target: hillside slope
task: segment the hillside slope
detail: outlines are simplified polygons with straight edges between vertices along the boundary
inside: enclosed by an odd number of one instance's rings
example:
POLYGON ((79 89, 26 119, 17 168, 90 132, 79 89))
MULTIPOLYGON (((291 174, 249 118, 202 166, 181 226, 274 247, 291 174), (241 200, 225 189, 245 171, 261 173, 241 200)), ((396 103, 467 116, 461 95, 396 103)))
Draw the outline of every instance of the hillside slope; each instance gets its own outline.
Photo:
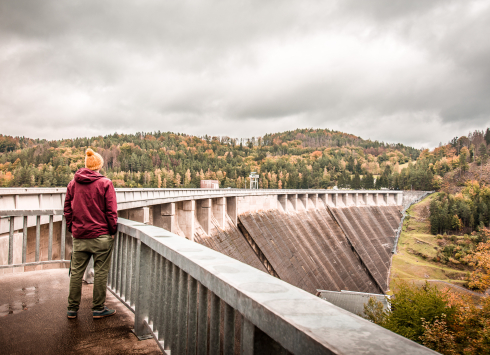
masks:
POLYGON ((391 144, 363 139, 350 134, 324 129, 297 129, 297 130, 271 134, 251 139, 235 139, 227 137, 195 136, 165 132, 118 134, 88 138, 67 139, 52 141, 30 139, 23 137, 9 137, 0 135, 0 187, 29 186, 66 186, 76 170, 84 166, 84 152, 89 146, 104 157, 103 173, 111 179, 116 187, 199 187, 202 179, 218 180, 221 187, 244 188, 249 186, 249 174, 257 171, 260 175, 259 188, 331 188, 339 182, 341 186, 375 188, 373 175, 383 175, 376 187, 390 187, 391 181, 388 176, 398 170, 399 165, 418 158, 420 150, 400 144, 391 144), (368 178, 361 180, 361 175, 368 178))
POLYGON ((468 279, 470 269, 467 265, 448 263, 446 264, 436 261, 439 260, 440 252, 444 250, 446 238, 452 238, 458 240, 462 240, 465 236, 447 236, 443 237, 430 234, 429 209, 431 200, 435 198, 438 194, 432 194, 408 209, 398 244, 398 252, 393 256, 390 280, 390 285, 400 279, 412 281, 417 284, 422 285, 427 281, 438 286, 439 288, 450 287, 454 292, 467 294, 477 298, 482 295, 464 288, 468 279))

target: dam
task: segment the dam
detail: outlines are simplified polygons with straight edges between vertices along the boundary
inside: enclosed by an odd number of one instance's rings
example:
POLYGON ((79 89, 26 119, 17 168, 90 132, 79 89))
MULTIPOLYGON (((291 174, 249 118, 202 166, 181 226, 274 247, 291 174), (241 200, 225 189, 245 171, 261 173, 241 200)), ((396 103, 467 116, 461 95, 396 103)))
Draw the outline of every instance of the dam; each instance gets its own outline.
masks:
MULTIPOLYGON (((278 190, 200 189, 116 189, 120 217, 159 227, 227 255, 312 293, 319 289, 337 291, 344 290, 374 293, 383 293, 387 291, 391 256, 396 233, 401 219, 401 209, 407 198, 403 192, 395 191, 278 190)), ((71 238, 67 231, 63 231, 62 211, 65 189, 14 189, 3 189, 0 201, 0 209, 4 215, 14 215, 7 224, 7 218, 2 218, 0 226, 0 263, 8 264, 8 232, 12 223, 14 231, 12 253, 16 264, 21 261, 20 251, 23 239, 21 231, 26 227, 26 250, 25 263, 63 259, 70 254, 71 238), (45 215, 14 217, 21 210, 45 211, 45 215), (48 252, 52 253, 51 258, 46 257, 48 252), (55 237, 50 243, 50 234, 55 237)), ((28 265, 26 270, 40 268, 35 265, 28 265)))
MULTIPOLYGON (((317 290, 352 291, 383 293, 387 291, 392 252, 404 207, 418 195, 398 191, 186 189, 116 189, 119 220, 108 290, 134 314, 134 333, 141 339, 154 338, 162 352, 183 353, 181 349, 197 349, 197 353, 232 353, 240 348, 243 354, 263 353, 331 353, 346 354, 359 352, 385 354, 396 352, 400 354, 432 353, 423 347, 373 324, 316 297, 317 290)), ((49 269, 68 268, 71 249, 71 235, 67 230, 62 211, 65 189, 32 189, 17 188, 0 190, 0 275, 36 271, 41 275, 49 269)))
POLYGON ((341 206, 331 206, 323 199, 313 196, 304 195, 299 198, 291 195, 286 201, 262 210, 240 212, 236 223, 226 216, 223 226, 212 216, 212 228, 206 231, 196 223, 195 241, 257 268, 311 293, 315 293, 317 289, 336 290, 346 290, 377 293, 384 293, 387 289, 391 255, 396 232, 401 216, 399 208, 395 204, 395 198, 391 201, 393 205, 386 204, 381 206, 368 203, 356 205, 349 202, 341 206))

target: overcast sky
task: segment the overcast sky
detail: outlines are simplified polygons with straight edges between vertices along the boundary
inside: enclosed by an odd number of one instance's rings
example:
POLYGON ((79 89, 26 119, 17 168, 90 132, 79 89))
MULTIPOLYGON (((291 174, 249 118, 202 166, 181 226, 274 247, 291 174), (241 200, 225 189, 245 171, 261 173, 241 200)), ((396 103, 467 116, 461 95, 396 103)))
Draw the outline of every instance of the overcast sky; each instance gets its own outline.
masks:
POLYGON ((159 130, 201 135, 225 135, 233 137, 249 137, 298 128, 329 128, 388 142, 399 142, 417 147, 433 147, 452 138, 490 125, 490 1, 411 0, 273 1, 167 1, 163 0, 115 1, 0 0, 0 133, 50 139, 159 130))

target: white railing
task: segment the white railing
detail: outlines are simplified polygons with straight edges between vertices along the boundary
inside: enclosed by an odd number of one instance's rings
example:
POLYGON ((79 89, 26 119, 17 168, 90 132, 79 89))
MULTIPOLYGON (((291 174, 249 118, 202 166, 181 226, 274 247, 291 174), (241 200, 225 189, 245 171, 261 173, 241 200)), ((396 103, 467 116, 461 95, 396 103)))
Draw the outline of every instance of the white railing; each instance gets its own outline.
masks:
POLYGON ((22 211, 0 211, 0 215, 1 221, 5 221, 9 224, 8 235, 8 244, 7 263, 4 265, 0 265, 0 269, 47 264, 59 263, 66 264, 70 262, 65 257, 65 246, 67 234, 66 223, 62 210, 24 210, 22 211), (35 224, 35 250, 34 261, 27 261, 28 220, 32 220, 30 224, 35 224), (41 261, 41 228, 42 220, 47 220, 48 226, 48 246, 47 255, 41 261), (55 216, 61 220, 61 226, 59 242, 59 257, 53 260, 54 226, 55 216), (14 262, 14 236, 16 230, 22 233, 22 247, 17 246, 16 250, 20 251, 21 255, 21 262, 14 262), (19 223, 23 226, 20 229, 19 223))
POLYGON ((159 228, 120 218, 113 256, 113 262, 109 277, 109 289, 130 309, 135 313, 135 334, 141 338, 154 337, 163 351, 175 354, 220 354, 220 348, 223 354, 335 354, 435 354, 433 351, 391 332, 270 275, 220 253, 159 228))

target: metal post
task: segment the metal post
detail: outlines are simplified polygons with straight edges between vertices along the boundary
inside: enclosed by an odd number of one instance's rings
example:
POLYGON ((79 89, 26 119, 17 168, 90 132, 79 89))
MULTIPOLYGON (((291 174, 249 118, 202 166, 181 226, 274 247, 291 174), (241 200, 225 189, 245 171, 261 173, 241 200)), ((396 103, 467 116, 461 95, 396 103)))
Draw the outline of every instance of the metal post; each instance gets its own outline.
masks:
POLYGON ((111 256, 111 265, 108 277, 108 284, 109 288, 113 291, 115 291, 114 285, 115 283, 115 265, 116 261, 115 250, 117 241, 117 237, 115 236, 113 243, 113 248, 111 256))
POLYGON ((13 264, 13 247, 14 235, 13 237, 14 231, 14 216, 10 216, 10 220, 9 239, 8 258, 8 263, 9 265, 13 264))
POLYGON ((161 260, 160 286, 160 292, 159 309, 158 335, 158 340, 161 341, 165 338, 164 334, 165 330, 165 306, 166 302, 167 280, 167 264, 166 259, 162 256, 160 256, 161 260))
POLYGON ((225 302, 224 311, 224 355, 234 355, 235 335, 235 310, 225 302))
POLYGON ((40 222, 41 216, 39 215, 37 216, 36 217, 36 242, 35 257, 35 261, 38 262, 40 257, 40 232, 41 226, 40 222))
POLYGON ((112 261, 113 266, 112 285, 112 290, 116 293, 117 293, 118 273, 118 247, 120 240, 119 241, 120 232, 117 232, 114 240, 113 249, 113 263, 112 261))
POLYGON ((254 355, 254 338, 255 328, 254 324, 247 319, 242 315, 241 331, 240 352, 241 355, 254 355))
POLYGON ((60 259, 63 260, 65 260, 65 251, 66 233, 66 220, 64 214, 62 217, 61 236, 61 251, 60 255, 61 255, 60 259))
POLYGON ((151 249, 139 240, 138 241, 136 256, 137 260, 136 265, 137 268, 136 273, 138 275, 136 288, 137 292, 136 299, 134 332, 138 339, 142 340, 151 338, 152 336, 151 332, 149 332, 146 322, 149 315, 149 309, 150 293, 149 286, 150 278, 149 280, 151 266, 149 262, 151 255, 151 249))
POLYGON ((157 258, 156 263, 156 268, 155 270, 156 274, 154 280, 156 285, 156 289, 154 303, 154 317, 153 321, 154 323, 153 327, 154 331, 158 332, 159 336, 162 330, 161 323, 161 311, 162 307, 161 302, 163 299, 162 277, 163 269, 163 257, 159 254, 155 252, 157 258))
POLYGON ((156 295, 157 285, 155 281, 155 275, 157 270, 156 266, 157 260, 157 253, 151 249, 151 256, 149 261, 150 263, 150 271, 149 275, 150 285, 149 283, 150 291, 148 321, 153 327, 153 330, 155 330, 155 307, 156 295))
POLYGON ((49 233, 48 252, 48 261, 52 260, 52 256, 53 238, 53 215, 50 215, 49 218, 49 233))
POLYGON ((196 355, 197 331, 197 311, 198 307, 197 300, 197 280, 189 276, 189 305, 188 328, 188 348, 187 354, 191 355, 196 355))
POLYGON ((27 220, 28 216, 24 216, 23 219, 23 237, 22 256, 22 262, 23 264, 26 263, 27 249, 27 220))
POLYGON ((212 292, 210 292, 211 297, 210 318, 210 334, 209 355, 220 355, 220 331, 219 327, 220 317, 220 299, 212 292))
POLYGON ((136 259, 137 245, 138 241, 136 238, 132 237, 131 250, 131 256, 132 254, 131 263, 131 286, 130 291, 131 293, 130 304, 132 308, 135 304, 135 300, 137 295, 136 282, 136 264, 137 260, 136 259))
POLYGON ((117 253, 118 255, 118 263, 116 272, 117 274, 117 288, 116 292, 121 296, 122 288, 122 246, 124 242, 124 238, 125 234, 123 233, 119 233, 117 253))
POLYGON ((120 264, 121 272, 120 297, 124 300, 126 300, 127 296, 126 290, 127 278, 126 280, 127 264, 127 245, 129 236, 125 234, 124 234, 122 238, 121 249, 121 266, 120 264))
POLYGON ((180 268, 179 285, 179 295, 178 320, 179 333, 177 350, 177 354, 186 354, 187 336, 187 327, 188 287, 188 275, 180 268))
POLYGON ((178 328, 177 324, 178 316, 177 312, 178 308, 178 296, 179 298, 178 292, 179 278, 180 274, 179 269, 175 264, 172 264, 172 283, 171 281, 172 288, 172 292, 170 310, 171 314, 170 325, 169 333, 170 333, 168 338, 169 344, 168 344, 171 351, 175 351, 176 347, 177 347, 179 334, 178 333, 178 328))
POLYGON ((129 304, 130 300, 131 284, 131 271, 132 273, 131 267, 132 265, 131 260, 133 256, 132 254, 131 247, 133 237, 132 237, 128 235, 127 237, 126 246, 126 257, 125 268, 126 272, 125 279, 125 302, 129 304))
POLYGON ((171 301, 172 292, 173 280, 173 264, 169 260, 165 259, 166 270, 165 275, 165 288, 164 311, 164 332, 163 336, 164 344, 164 349, 169 351, 170 347, 170 340, 172 335, 171 328, 171 313, 172 315, 171 306, 172 302, 171 301))
POLYGON ((206 355, 208 346, 207 342, 207 338, 208 308, 208 289, 204 287, 200 282, 199 284, 199 294, 198 317, 198 355, 206 355))

